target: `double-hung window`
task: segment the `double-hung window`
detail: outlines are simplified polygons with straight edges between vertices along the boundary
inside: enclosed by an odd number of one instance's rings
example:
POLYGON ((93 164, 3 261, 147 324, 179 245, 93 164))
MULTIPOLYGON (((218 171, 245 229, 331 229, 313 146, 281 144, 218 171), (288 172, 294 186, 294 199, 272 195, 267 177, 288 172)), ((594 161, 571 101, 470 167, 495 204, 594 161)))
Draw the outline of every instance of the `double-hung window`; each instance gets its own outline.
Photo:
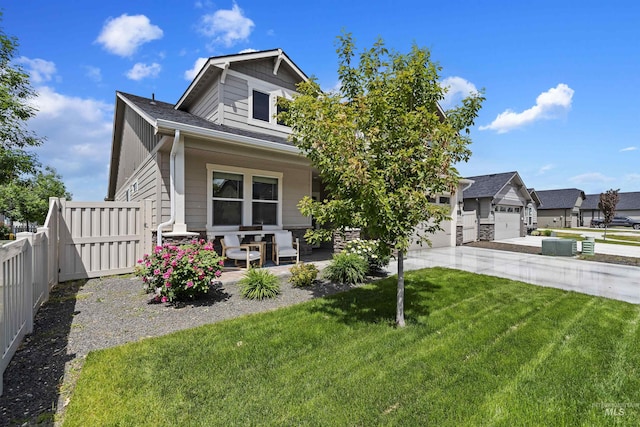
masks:
POLYGON ((218 171, 213 171, 212 182, 212 201, 213 207, 212 226, 236 225, 240 224, 242 220, 244 184, 244 176, 240 174, 218 171))
POLYGON ((220 165, 207 164, 208 180, 208 216, 207 227, 216 230, 230 230, 242 225, 261 225, 267 229, 271 226, 275 228, 281 227, 282 207, 282 173, 220 165))

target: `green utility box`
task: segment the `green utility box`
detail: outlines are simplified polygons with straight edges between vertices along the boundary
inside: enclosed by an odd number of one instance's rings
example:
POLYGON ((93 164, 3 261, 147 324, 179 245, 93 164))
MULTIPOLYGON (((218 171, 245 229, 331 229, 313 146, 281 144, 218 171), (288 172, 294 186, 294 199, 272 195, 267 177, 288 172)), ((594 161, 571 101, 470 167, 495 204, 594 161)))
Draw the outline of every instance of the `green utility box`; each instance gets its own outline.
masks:
POLYGON ((544 239, 542 242, 542 255, 559 256, 575 256, 577 252, 577 241, 573 239, 544 239))
POLYGON ((594 255, 595 253, 595 239, 592 237, 586 237, 582 242, 582 254, 585 255, 594 255))

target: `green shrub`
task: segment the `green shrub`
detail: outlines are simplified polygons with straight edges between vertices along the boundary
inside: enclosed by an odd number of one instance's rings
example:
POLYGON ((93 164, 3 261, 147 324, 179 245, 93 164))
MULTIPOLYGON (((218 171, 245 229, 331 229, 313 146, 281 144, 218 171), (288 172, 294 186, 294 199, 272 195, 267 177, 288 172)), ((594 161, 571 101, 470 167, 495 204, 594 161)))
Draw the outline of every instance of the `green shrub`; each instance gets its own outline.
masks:
POLYGON ((552 230, 543 230, 542 232, 544 236, 548 237, 552 235, 552 230))
POLYGON ((249 269, 238 283, 241 293, 245 298, 262 300, 263 299, 276 297, 280 292, 280 279, 272 273, 265 269, 249 269))
POLYGON ((531 233, 531 236, 540 236, 541 232, 540 234, 540 231, 536 230, 533 230, 531 233))
POLYGON ((10 238, 11 230, 12 232, 11 227, 3 223, 0 223, 0 240, 9 240, 10 238))
POLYGON ((298 263, 290 268, 291 276, 289 282, 295 287, 304 287, 311 286, 316 279, 318 274, 318 269, 314 264, 310 264, 298 263))
POLYGON ((363 257, 368 264, 368 271, 372 273, 380 270, 389 264, 390 258, 389 254, 384 252, 378 240, 373 240, 356 239, 346 243, 344 251, 348 253, 354 253, 363 257))
POLYGON ((325 268, 323 274, 326 279, 334 282, 348 284, 355 284, 363 282, 366 278, 366 274, 369 268, 368 262, 361 256, 355 253, 342 252, 334 255, 332 260, 329 265, 325 268))

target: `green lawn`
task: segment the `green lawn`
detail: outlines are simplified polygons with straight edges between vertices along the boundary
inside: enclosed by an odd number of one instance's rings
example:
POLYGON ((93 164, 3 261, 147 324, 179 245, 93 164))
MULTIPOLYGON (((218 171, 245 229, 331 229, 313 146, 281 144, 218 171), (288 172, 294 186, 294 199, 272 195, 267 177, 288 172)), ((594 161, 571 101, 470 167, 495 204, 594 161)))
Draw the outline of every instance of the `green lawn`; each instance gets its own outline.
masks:
POLYGON ((296 306, 198 328, 89 354, 66 414, 65 426, 134 425, 214 426, 247 425, 372 426, 376 425, 437 426, 488 425, 508 426, 569 425, 636 425, 640 416, 640 306, 502 279, 452 270, 437 268, 408 273, 406 298, 407 328, 394 329, 396 281, 392 278, 325 299, 318 299, 296 306))

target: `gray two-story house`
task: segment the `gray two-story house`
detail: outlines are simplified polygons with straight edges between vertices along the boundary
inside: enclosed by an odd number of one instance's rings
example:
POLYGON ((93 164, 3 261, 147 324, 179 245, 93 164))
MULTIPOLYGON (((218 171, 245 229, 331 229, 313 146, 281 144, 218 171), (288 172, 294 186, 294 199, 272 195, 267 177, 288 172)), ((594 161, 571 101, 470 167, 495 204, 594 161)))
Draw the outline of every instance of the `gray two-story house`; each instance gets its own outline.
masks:
MULTIPOLYGON (((297 207, 299 201, 305 196, 325 198, 320 179, 307 158, 287 139, 292 130, 276 120, 278 97, 292 98, 297 84, 306 80, 307 76, 281 49, 271 50, 210 58, 177 102, 173 104, 150 98, 117 92, 116 97, 111 160, 107 200, 151 200, 152 227, 165 236, 184 236, 195 235, 212 240, 228 232, 257 233, 246 229, 258 228, 266 234, 279 229, 291 230, 300 238, 306 229, 313 226, 311 217, 302 216, 297 207)), ((445 226, 445 236, 433 240, 448 246, 455 246, 456 197, 445 195, 440 198, 440 203, 449 203, 453 221, 445 226)))

